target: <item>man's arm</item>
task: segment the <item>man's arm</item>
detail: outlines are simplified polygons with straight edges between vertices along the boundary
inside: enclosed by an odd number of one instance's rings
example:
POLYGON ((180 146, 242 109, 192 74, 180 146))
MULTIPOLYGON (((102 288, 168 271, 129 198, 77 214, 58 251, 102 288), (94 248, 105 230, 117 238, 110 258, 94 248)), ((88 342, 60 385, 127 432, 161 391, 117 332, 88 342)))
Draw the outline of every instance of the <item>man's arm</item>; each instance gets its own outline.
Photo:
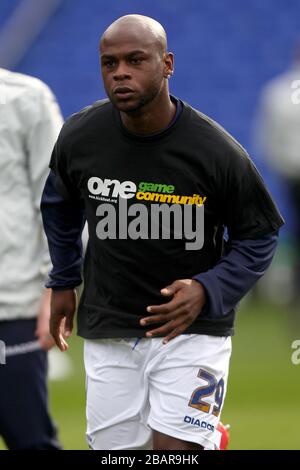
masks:
POLYGON ((83 260, 81 235, 85 222, 85 214, 83 205, 80 201, 66 200, 57 192, 55 185, 55 174, 50 170, 42 196, 41 205, 40 205, 45 232, 47 237, 50 255, 53 267, 49 275, 49 279, 45 286, 57 290, 73 289, 82 283, 81 269, 83 260))
MULTIPOLYGON (((38 260, 40 272, 45 279, 51 266, 50 257, 39 208, 42 191, 49 171, 48 166, 50 156, 59 132, 63 124, 63 120, 61 112, 55 97, 47 85, 40 81, 36 81, 38 86, 30 88, 22 103, 24 115, 24 135, 26 162, 25 167, 27 171, 32 204, 35 212, 35 223, 40 233, 41 247, 42 246, 40 259, 38 260)), ((49 332, 50 304, 50 289, 45 289, 41 294, 41 299, 37 315, 36 335, 38 338, 43 349, 48 350, 55 344, 49 332)))
POLYGON ((182 333, 194 322, 198 315, 204 315, 208 318, 220 318, 228 314, 235 305, 264 273, 271 261, 274 254, 277 242, 277 232, 284 222, 256 167, 246 152, 238 144, 231 142, 226 148, 223 155, 225 163, 222 174, 216 183, 219 207, 219 212, 222 226, 226 227, 229 235, 229 251, 213 268, 205 273, 195 274, 192 279, 177 280, 162 290, 161 295, 173 296, 171 301, 162 305, 147 307, 148 312, 159 314, 153 317, 147 317, 141 320, 142 325, 159 322, 164 323, 163 327, 147 332, 149 336, 167 334, 166 341, 182 333))
POLYGON ((265 273, 270 264, 275 253, 278 239, 278 232, 256 239, 236 240, 229 241, 227 255, 223 257, 215 267, 206 272, 195 275, 193 279, 201 283, 205 288, 208 300, 205 308, 205 312, 209 318, 219 318, 229 313, 235 306, 253 286, 265 273))
POLYGON ((41 211, 43 220, 44 228, 48 241, 49 250, 53 268, 49 275, 49 279, 45 287, 52 288, 51 305, 50 331, 57 345, 63 351, 69 347, 63 338, 70 336, 73 326, 73 322, 76 306, 76 296, 75 287, 82 283, 81 269, 83 260, 81 235, 85 222, 85 214, 82 202, 79 200, 66 200, 57 192, 55 184, 55 174, 51 170, 46 182, 41 201, 41 211))
POLYGON ((252 240, 232 240, 228 252, 215 267, 204 273, 197 274, 191 279, 183 279, 175 281, 161 290, 161 295, 172 296, 171 301, 160 305, 147 307, 147 311, 155 315, 141 319, 141 325, 150 325, 154 323, 163 323, 162 327, 146 332, 148 337, 166 335, 163 342, 166 343, 173 338, 182 333, 192 324, 201 313, 206 314, 206 318, 220 318, 228 313, 253 286, 256 281, 263 275, 270 264, 276 250, 278 232, 252 240))

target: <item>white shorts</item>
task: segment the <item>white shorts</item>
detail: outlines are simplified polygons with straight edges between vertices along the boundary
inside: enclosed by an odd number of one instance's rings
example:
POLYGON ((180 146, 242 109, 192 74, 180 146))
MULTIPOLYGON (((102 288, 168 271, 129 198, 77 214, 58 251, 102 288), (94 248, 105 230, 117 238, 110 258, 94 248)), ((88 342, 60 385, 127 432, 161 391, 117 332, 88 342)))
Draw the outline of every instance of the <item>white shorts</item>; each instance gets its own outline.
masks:
POLYGON ((216 430, 225 398, 231 350, 231 337, 218 337, 194 334, 183 334, 169 341, 166 345, 162 344, 163 338, 135 338, 84 340, 84 359, 86 372, 87 414, 87 440, 91 448, 97 450, 125 450, 152 449, 152 429, 181 440, 197 443, 209 451, 219 447, 220 433, 216 430))

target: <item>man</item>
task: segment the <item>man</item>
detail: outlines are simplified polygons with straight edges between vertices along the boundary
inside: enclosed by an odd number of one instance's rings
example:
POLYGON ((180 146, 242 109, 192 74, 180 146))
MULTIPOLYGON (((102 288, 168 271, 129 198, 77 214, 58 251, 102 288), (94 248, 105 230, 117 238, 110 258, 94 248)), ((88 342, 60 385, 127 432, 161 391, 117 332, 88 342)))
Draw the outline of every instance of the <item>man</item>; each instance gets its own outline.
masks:
POLYGON ((47 273, 51 265, 46 238, 44 234, 39 208, 42 191, 47 175, 48 162, 56 138, 62 125, 61 113, 52 93, 46 85, 36 78, 0 69, 0 216, 1 220, 0 245, 0 340, 4 342, 6 354, 5 364, 0 365, 1 398, 0 403, 0 434, 9 449, 60 449, 54 426, 48 412, 47 395, 47 351, 55 344, 49 332, 50 302, 50 290, 43 289, 47 273))
POLYGON ((103 34, 100 44, 102 76, 109 99, 98 102, 71 117, 65 125, 56 144, 50 163, 51 171, 44 190, 41 207, 53 265, 48 286, 53 288, 50 328, 57 345, 64 352, 68 347, 66 339, 71 333, 76 302, 74 287, 81 283, 81 232, 86 216, 89 229, 89 240, 84 266, 84 288, 78 311, 78 332, 85 340, 84 351, 87 380, 87 438, 91 449, 164 449, 213 449, 219 447, 220 434, 216 431, 226 391, 235 305, 268 267, 274 253, 278 229, 283 221, 253 164, 241 146, 218 125, 180 100, 169 95, 168 80, 173 72, 173 54, 168 52, 165 30, 154 19, 138 15, 127 15, 114 22, 103 34), (224 225, 228 228, 229 242, 223 247, 224 225), (225 247, 227 254, 221 259, 225 247))
POLYGON ((256 122, 256 136, 259 149, 272 169, 281 177, 286 187, 295 212, 294 223, 294 233, 295 247, 294 264, 292 268, 292 282, 289 282, 291 312, 294 317, 293 328, 299 325, 299 313, 300 296, 299 292, 300 276, 300 156, 299 152, 300 142, 300 40, 295 48, 293 60, 288 70, 269 81, 264 87, 261 93, 259 110, 256 122))

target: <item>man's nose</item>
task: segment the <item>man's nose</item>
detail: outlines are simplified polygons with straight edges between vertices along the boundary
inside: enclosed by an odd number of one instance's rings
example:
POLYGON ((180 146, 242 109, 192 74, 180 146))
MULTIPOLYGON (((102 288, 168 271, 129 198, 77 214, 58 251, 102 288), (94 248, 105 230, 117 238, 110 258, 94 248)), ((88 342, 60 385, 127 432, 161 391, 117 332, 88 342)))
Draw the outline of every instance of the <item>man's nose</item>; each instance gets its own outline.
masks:
POLYGON ((120 62, 116 70, 115 71, 113 76, 114 80, 118 81, 126 79, 131 78, 131 76, 130 72, 126 63, 120 62))

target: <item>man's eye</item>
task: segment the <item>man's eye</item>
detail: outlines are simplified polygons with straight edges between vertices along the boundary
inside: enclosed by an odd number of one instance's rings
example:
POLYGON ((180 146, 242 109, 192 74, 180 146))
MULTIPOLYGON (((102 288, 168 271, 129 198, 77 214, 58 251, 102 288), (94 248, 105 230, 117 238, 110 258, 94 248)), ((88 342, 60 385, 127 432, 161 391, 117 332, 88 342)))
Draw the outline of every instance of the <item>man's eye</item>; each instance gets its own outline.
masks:
POLYGON ((105 66, 109 68, 114 66, 115 65, 115 61, 111 60, 112 61, 108 61, 104 62, 104 66, 105 66))
POLYGON ((140 63, 141 63, 142 59, 140 58, 133 58, 132 60, 131 58, 131 63, 135 64, 136 65, 140 63))

